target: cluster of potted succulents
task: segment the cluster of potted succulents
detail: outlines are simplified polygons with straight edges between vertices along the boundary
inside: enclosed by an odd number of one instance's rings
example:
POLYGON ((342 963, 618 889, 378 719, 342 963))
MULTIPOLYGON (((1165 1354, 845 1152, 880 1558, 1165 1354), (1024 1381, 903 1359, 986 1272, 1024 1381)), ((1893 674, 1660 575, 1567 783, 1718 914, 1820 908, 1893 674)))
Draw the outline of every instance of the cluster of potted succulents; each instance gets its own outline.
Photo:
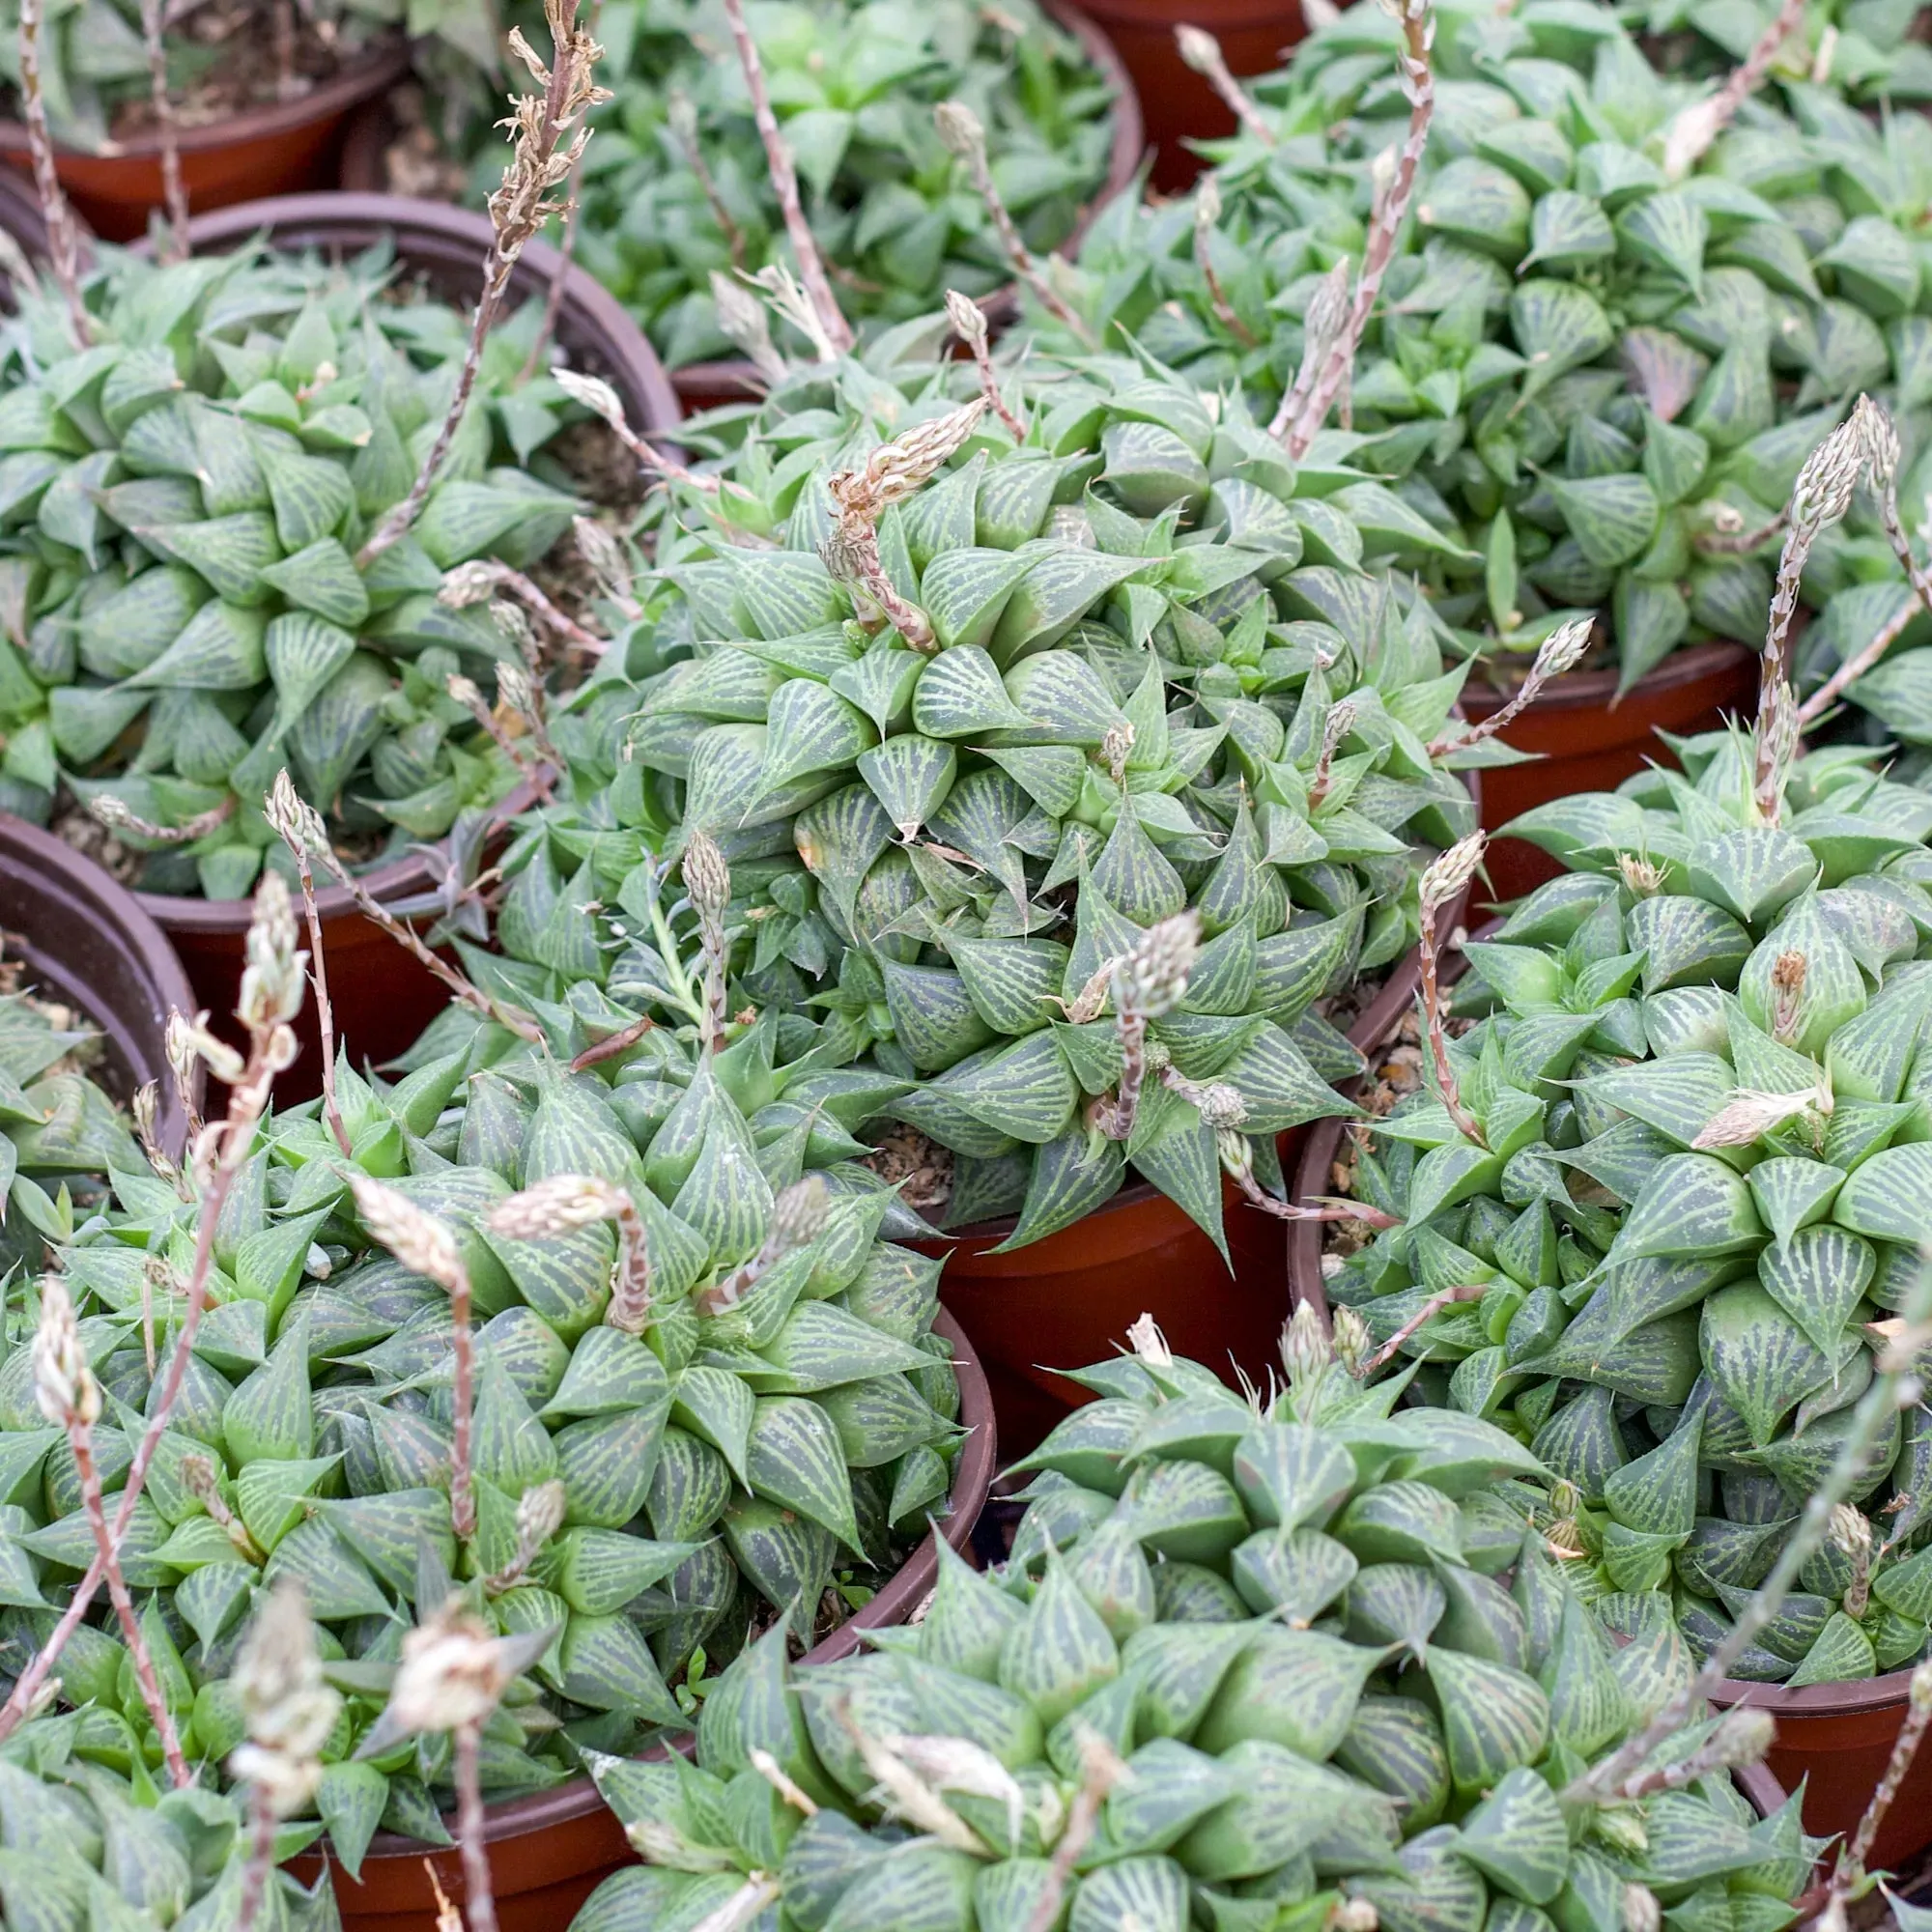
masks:
POLYGON ((34 0, 18 40, 49 269, 9 263, 16 313, 0 333, 0 772, 9 821, 0 876, 41 881, 0 961, 0 1914, 22 1926, 531 1925, 607 1932, 1154 1927, 1285 1932, 1765 1932, 1846 1912, 1924 1838, 1932 1642, 1932 1276, 1922 1264, 1932 805, 1872 741, 1919 718, 1912 616, 1932 591, 1900 510, 1919 484, 1918 134, 1861 114, 1924 78, 1889 11, 1861 7, 1794 67, 1798 24, 1529 4, 1344 14, 1250 94, 1204 33, 1176 47, 1241 124, 1189 203, 1115 202, 1061 260, 1107 158, 1109 86, 1041 19, 722 7, 732 58, 701 71, 702 23, 610 18, 624 93, 601 122, 596 29, 555 0, 489 216, 288 201, 192 223, 178 190, 144 250, 89 252, 62 199, 34 0), (1589 663, 1602 613, 1633 693, 1692 628, 1766 639, 1756 725, 1674 738, 1675 764, 1512 822, 1566 870, 1471 938, 1486 776, 1518 768, 1504 738, 1589 663), (649 345, 569 258, 609 272, 682 361, 741 350, 746 395, 684 426, 649 345), (191 994, 131 895, 76 845, 227 934, 224 990, 191 994), (985 1523, 998 1410, 1025 1507, 985 1523), (418 976, 420 1007, 366 974, 354 933, 418 976), (1517 651, 1519 688, 1479 706, 1474 668, 1517 651))

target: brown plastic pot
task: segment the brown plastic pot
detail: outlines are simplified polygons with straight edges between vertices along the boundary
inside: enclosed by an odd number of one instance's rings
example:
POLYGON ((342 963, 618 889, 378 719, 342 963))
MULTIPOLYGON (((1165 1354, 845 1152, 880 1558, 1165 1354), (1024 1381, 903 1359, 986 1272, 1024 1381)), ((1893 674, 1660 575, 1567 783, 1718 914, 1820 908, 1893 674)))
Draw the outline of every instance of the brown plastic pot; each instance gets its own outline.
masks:
MULTIPOLYGON (((381 195, 315 194, 246 203, 199 217, 190 226, 195 251, 218 253, 266 231, 277 247, 357 253, 388 236, 406 267, 425 275, 438 295, 461 307, 474 304, 491 235, 487 216, 439 204, 381 195)), ((383 1065, 407 1049, 445 1004, 446 994, 431 974, 357 911, 347 891, 329 884, 317 892, 337 1036, 355 1061, 383 1065)), ((678 405, 655 354, 621 306, 580 269, 571 268, 555 333, 573 365, 608 379, 618 390, 635 426, 660 436, 675 428, 678 405)), ((183 954, 198 1002, 226 1025, 239 984, 249 903, 177 895, 138 895, 183 954)), ((363 881, 382 904, 411 899, 434 890, 439 874, 426 856, 412 854, 377 867, 363 881)), ((308 1098, 320 1090, 321 1052, 311 1001, 298 1023, 303 1052, 276 1089, 285 1099, 308 1098)), ((527 246, 510 280, 511 302, 542 297, 558 264, 555 249, 537 242, 527 246)), ((528 800, 515 793, 500 809, 505 819, 528 800)))
MULTIPOLYGON (((1910 1670, 1871 1679, 1793 1689, 1726 1679, 1709 1700, 1720 1709, 1744 1702, 1772 1714, 1777 1732, 1765 1766, 1738 1776, 1747 1794, 1758 1804, 1749 1777, 1793 1790, 1804 1783, 1804 1826, 1813 1835, 1850 1837, 1882 1777, 1908 1708, 1910 1670)), ((1867 1861, 1871 1869, 1893 1868, 1932 1844, 1932 1756, 1918 1753, 1883 1826, 1867 1861)), ((1322 1224, 1303 1222, 1290 1227, 1288 1270, 1291 1301, 1311 1306, 1325 1323, 1329 1314, 1321 1269, 1322 1224)), ((1329 1175, 1346 1122, 1314 1122, 1303 1149, 1293 1198, 1303 1205, 1329 1191, 1329 1175)), ((1467 962, 1459 950, 1442 960, 1441 977, 1446 985, 1461 976, 1467 962)), ((1374 1044, 1387 1044, 1402 1012, 1390 1010, 1374 1044)))
MULTIPOLYGON (((1759 660, 1755 652, 1736 642, 1706 642, 1675 651, 1618 701, 1614 670, 1585 671, 1562 676, 1501 735, 1517 750, 1541 753, 1535 762, 1486 771, 1484 829, 1492 831, 1537 805, 1581 793, 1609 790, 1650 762, 1672 762, 1658 730, 1686 734, 1718 727, 1725 714, 1747 711, 1756 698, 1759 660)), ((1521 839, 1492 841, 1485 858, 1496 899, 1514 899, 1561 871, 1558 862, 1521 839)), ((1478 672, 1462 691, 1462 709, 1473 723, 1491 717, 1509 696, 1481 681, 1478 672)))
MULTIPOLYGON (((586 1776, 539 1794, 487 1806, 485 1834, 500 1932, 562 1932, 579 1906, 607 1875, 636 1860, 621 1828, 586 1776)), ((958 1323, 942 1307, 933 1327, 952 1345, 961 1396, 960 1421, 968 1432, 955 1466, 948 1516, 866 1606, 805 1656, 804 1664, 828 1663, 857 1651, 864 1631, 905 1623, 931 1591, 937 1573, 939 1537, 963 1551, 988 1493, 998 1452, 993 1404, 974 1348, 958 1323)), ((430 1873, 459 1907, 467 1903, 459 1855, 454 1849, 433 1850, 412 1839, 379 1833, 363 1861, 359 1883, 335 1866, 332 1879, 345 1932, 438 1932, 437 1897, 430 1873)), ((290 1869, 307 1884, 323 1865, 319 1851, 291 1861, 290 1869)))
POLYGON ((0 812, 0 923, 6 956, 25 964, 24 985, 77 1009, 103 1035, 107 1063, 103 1084, 124 1103, 142 1085, 155 1083, 161 1100, 156 1133, 164 1150, 178 1158, 185 1145, 186 1123, 163 1046, 168 1012, 192 1010, 193 999, 183 967, 163 931, 131 895, 98 866, 53 836, 9 813, 0 812))
POLYGON ((1144 107, 1147 136, 1155 147, 1153 185, 1169 193, 1184 190, 1201 172, 1202 160, 1184 144, 1190 139, 1222 137, 1235 131, 1235 117, 1206 79, 1181 63, 1175 39, 1176 25, 1194 25, 1214 34, 1234 74, 1245 76, 1267 72, 1279 66, 1284 53, 1307 33, 1299 0, 1086 0, 1091 12, 1112 43, 1133 80, 1144 107))
MULTIPOLYGON (((356 106, 385 92, 409 70, 408 44, 394 40, 353 55, 334 74, 298 99, 245 111, 223 121, 180 128, 178 139, 184 181, 192 209, 214 210, 242 201, 321 186, 332 178, 345 123, 356 106)), ((57 175, 76 208, 99 234, 112 241, 129 241, 145 234, 150 213, 164 206, 159 140, 152 132, 93 152, 57 148, 57 175)), ((0 122, 0 161, 24 171, 32 166, 26 129, 19 123, 0 122)))
MULTIPOLYGON (((1107 180, 1095 196, 1085 206, 1061 252, 1070 255, 1099 211, 1131 185, 1148 141, 1142 100, 1136 83, 1111 39, 1085 11, 1062 0, 1041 0, 1045 10, 1062 28, 1078 39, 1089 59, 1108 82, 1113 94, 1113 136, 1107 180)), ((670 372, 670 379, 687 414, 757 398, 766 386, 751 361, 735 358, 688 364, 670 372)), ((996 332, 1011 322, 1019 310, 1016 294, 1010 285, 986 298, 982 304, 996 332)))

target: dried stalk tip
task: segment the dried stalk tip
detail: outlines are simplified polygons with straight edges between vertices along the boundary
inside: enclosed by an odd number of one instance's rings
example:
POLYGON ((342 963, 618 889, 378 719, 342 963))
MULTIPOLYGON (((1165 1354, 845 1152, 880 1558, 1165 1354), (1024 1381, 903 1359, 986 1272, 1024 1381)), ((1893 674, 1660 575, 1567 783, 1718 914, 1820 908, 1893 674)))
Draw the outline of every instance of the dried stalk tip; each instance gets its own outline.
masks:
POLYGON ((701 919, 720 920, 728 908, 732 890, 728 865, 717 843, 701 828, 691 832, 681 865, 682 877, 694 910, 701 919))
POLYGON ((1469 885, 1483 858, 1486 847, 1486 835, 1479 830, 1468 835, 1430 864, 1422 874, 1419 890, 1421 908, 1431 916, 1454 900, 1469 885))
POLYGON ((359 1217, 371 1238, 414 1272, 426 1276, 451 1293, 468 1293, 468 1281, 454 1234, 446 1223, 418 1207, 400 1191, 354 1168, 348 1172, 359 1217))
POLYGON ((41 1315, 33 1346, 32 1358, 36 1402, 44 1419, 55 1428, 91 1427, 99 1419, 102 1408, 100 1390, 93 1375, 80 1341, 75 1311, 64 1280, 50 1273, 42 1280, 41 1315))
POLYGON ((342 1709, 340 1695, 326 1684, 301 1585, 285 1577, 269 1594, 240 1652, 233 1680, 242 1702, 247 1741, 230 1757, 231 1774, 254 1786, 273 1817, 286 1818, 307 1807, 324 1773, 321 1755, 342 1709))
POLYGON ((256 891, 251 921, 244 942, 244 968, 236 1010, 238 1019, 253 1034, 267 1035, 291 1023, 301 1009, 307 952, 298 947, 298 928, 288 886, 277 871, 265 870, 256 891))
POLYGON ((1144 1312, 1127 1329, 1127 1341, 1136 1356, 1155 1367, 1163 1368, 1172 1367, 1174 1357, 1162 1331, 1151 1313, 1144 1312))
POLYGON ((491 1234, 525 1241, 554 1238, 597 1222, 617 1219, 631 1205, 619 1190, 600 1178, 569 1174, 551 1177, 497 1204, 487 1217, 486 1226, 491 1234))
POLYGON ((1183 998, 1200 949, 1201 929, 1199 913, 1190 909, 1149 927, 1114 969, 1113 991, 1117 1013, 1145 1020, 1159 1018, 1174 1010, 1183 998))

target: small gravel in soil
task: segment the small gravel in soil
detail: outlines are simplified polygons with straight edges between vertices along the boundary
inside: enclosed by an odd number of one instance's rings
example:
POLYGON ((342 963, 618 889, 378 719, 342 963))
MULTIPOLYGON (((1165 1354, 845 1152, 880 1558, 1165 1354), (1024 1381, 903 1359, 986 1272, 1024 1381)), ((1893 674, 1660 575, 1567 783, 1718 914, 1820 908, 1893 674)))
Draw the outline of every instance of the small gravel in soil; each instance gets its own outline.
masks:
MULTIPOLYGON (((308 9, 291 4, 290 69, 282 72, 275 31, 259 0, 216 0, 200 6, 169 30, 170 40, 185 43, 186 60, 196 71, 193 78, 173 92, 172 102, 178 126, 192 127, 213 124, 284 99, 298 99, 333 75, 349 53, 337 45, 334 23, 307 18, 308 9)), ((152 101, 145 91, 117 106, 110 133, 123 142, 152 131, 155 124, 152 101)))
POLYGON ((386 189, 390 193, 455 204, 463 199, 467 179, 465 167, 449 153, 428 121, 422 89, 410 83, 393 90, 387 101, 398 129, 383 156, 386 189))
POLYGON ((123 844, 109 830, 76 804, 71 809, 59 812, 50 823, 50 832, 70 847, 100 866, 117 883, 130 888, 135 887, 145 855, 123 844))
POLYGON ((860 1162, 890 1184, 906 1181, 899 1195, 907 1206, 919 1211, 944 1208, 951 1196, 952 1185, 952 1153, 912 1127, 899 1122, 885 1130, 872 1152, 860 1162))

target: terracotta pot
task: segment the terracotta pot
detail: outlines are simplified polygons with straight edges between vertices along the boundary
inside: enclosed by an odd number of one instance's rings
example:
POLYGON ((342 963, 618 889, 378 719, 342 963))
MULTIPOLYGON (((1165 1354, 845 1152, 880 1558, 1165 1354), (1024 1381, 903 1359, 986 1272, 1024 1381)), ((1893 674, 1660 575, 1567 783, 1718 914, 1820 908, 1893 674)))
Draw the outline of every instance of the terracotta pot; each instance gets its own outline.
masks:
MULTIPOLYGON (((426 275, 438 295, 460 306, 474 304, 491 233, 487 216, 439 204, 377 195, 315 194, 248 203, 195 219, 189 235, 198 253, 234 248, 265 229, 278 246, 292 250, 315 247, 354 254, 391 235, 402 263, 426 275)), ((355 1061, 382 1065, 406 1050, 445 1003, 446 995, 432 974, 357 912, 347 891, 330 884, 317 893, 337 1034, 355 1061)), ((677 423, 677 404, 653 351, 621 307, 581 270, 572 268, 557 324, 557 339, 576 366, 609 379, 618 390, 635 426, 663 434, 677 423)), ((140 894, 145 908, 172 937, 188 969, 197 1002, 227 1027, 239 982, 249 902, 140 894)), ((371 870, 364 881, 381 903, 406 900, 433 891, 439 874, 425 856, 411 854, 371 870)), ((302 1057, 276 1084, 284 1101, 310 1097, 320 1089, 320 1051, 312 1001, 299 1018, 302 1057)), ((512 274, 511 301, 539 298, 551 282, 558 258, 548 244, 532 242, 512 274)), ((507 819, 527 798, 515 793, 500 810, 507 819)))
MULTIPOLYGON (((1746 1703, 1772 1713, 1777 1735, 1765 1767, 1740 1776, 1740 1783, 1758 1802, 1747 1778, 1768 1779, 1788 1789, 1804 1784, 1804 1822, 1814 1835, 1852 1834, 1884 1772, 1907 1711, 1911 1671, 1901 1670, 1879 1678, 1799 1688, 1726 1680, 1710 1696, 1716 1707, 1746 1703)), ((1870 1869, 1893 1868, 1932 1844, 1932 1753, 1919 1752, 1872 1847, 1870 1869)), ((1289 1229, 1290 1299, 1312 1306, 1325 1322, 1329 1314, 1321 1270, 1322 1224, 1299 1222, 1289 1229)), ((1318 1122, 1308 1135, 1294 1179, 1293 1199, 1301 1203, 1330 1191, 1329 1171, 1339 1149, 1344 1122, 1318 1122)), ((1445 984, 1460 977, 1467 962, 1459 951, 1441 962, 1445 984)), ((1385 1043, 1399 1015, 1390 1012, 1380 1039, 1385 1043)))
POLYGON ((1087 0, 1087 5, 1123 61, 1143 102, 1147 136, 1156 150, 1152 185, 1169 194, 1185 189, 1201 172, 1202 161, 1185 143, 1192 139, 1218 138, 1235 132, 1236 119, 1206 79, 1181 63, 1174 36, 1175 26, 1187 23, 1214 34, 1234 74, 1245 76, 1268 72, 1281 65, 1283 54, 1307 33, 1299 0, 1087 0))
MULTIPOLYGON (((579 1906, 610 1872, 636 1861, 621 1829, 585 1776, 540 1794, 487 1806, 486 1837, 500 1932, 561 1932, 579 1906)), ((830 1662, 857 1651, 863 1631, 904 1623, 930 1593, 936 1576, 938 1535, 958 1550, 965 1548, 987 1494, 998 1454, 993 1405, 972 1343, 943 1307, 933 1326, 953 1346, 966 1438, 956 1462, 948 1517, 865 1607, 806 1655, 805 1664, 830 1662)), ((437 1932, 437 1908, 430 1869, 459 1907, 467 1903, 459 1856, 454 1849, 432 1851, 413 1839, 379 1833, 364 1861, 359 1884, 335 1867, 334 1888, 345 1932, 437 1932)), ((319 1852, 291 1861, 291 1868, 307 1884, 322 1867, 319 1852)), ((674 1741, 677 1748, 690 1749, 689 1737, 674 1741)))
MULTIPOLYGON (((409 47, 400 40, 370 47, 347 60, 336 73, 297 99, 250 109, 222 121, 181 128, 178 141, 184 179, 192 209, 210 211, 246 200, 321 186, 331 179, 345 123, 354 109, 393 86, 409 69, 409 47)), ((163 207, 160 145, 154 133, 144 133, 106 152, 56 150, 58 178, 81 214, 102 236, 113 241, 130 241, 146 233, 150 213, 163 207)), ((25 127, 0 122, 0 161, 25 171, 32 167, 25 127)))
POLYGON ((156 1083, 160 1096, 158 1137, 165 1151, 178 1158, 185 1143, 186 1123, 164 1050, 164 1029, 170 1009, 192 1010, 193 1000, 183 967, 162 930, 130 894, 95 864, 58 838, 9 813, 0 812, 0 920, 7 957, 24 962, 24 985, 79 1010, 104 1037, 107 1063, 102 1083, 124 1103, 142 1084, 156 1083))
MULTIPOLYGON (((1492 831, 1535 806, 1578 793, 1610 790, 1650 762, 1673 762, 1657 730, 1687 734, 1717 727, 1725 714, 1747 713, 1756 701, 1759 655, 1741 644, 1710 641, 1675 651, 1617 701, 1615 671, 1584 671, 1561 677, 1501 735, 1509 746, 1543 754, 1536 762, 1486 771, 1484 828, 1492 831)), ((1492 842, 1485 861, 1495 899, 1516 898, 1562 870, 1557 861, 1520 839, 1492 842)), ((1479 670, 1463 689, 1462 710, 1477 723, 1500 709, 1507 696, 1481 681, 1479 670)))

